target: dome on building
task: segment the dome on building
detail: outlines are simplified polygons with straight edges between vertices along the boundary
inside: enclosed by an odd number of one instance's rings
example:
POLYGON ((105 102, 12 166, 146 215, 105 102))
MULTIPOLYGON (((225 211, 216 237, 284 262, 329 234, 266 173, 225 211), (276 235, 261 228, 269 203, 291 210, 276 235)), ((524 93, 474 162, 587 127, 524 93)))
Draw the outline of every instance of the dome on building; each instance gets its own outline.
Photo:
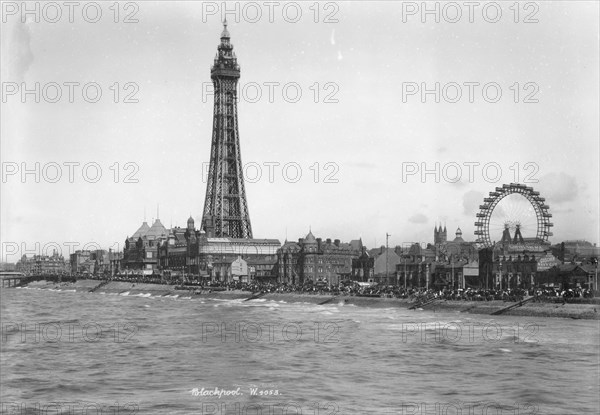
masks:
POLYGON ((153 239, 156 239, 167 236, 167 230, 162 224, 159 219, 156 219, 154 223, 150 228, 146 234, 146 237, 153 239))
POLYGON ((141 237, 145 236, 150 229, 150 228, 146 221, 143 222, 143 223, 137 231, 130 237, 136 240, 141 237))
POLYGON ((310 230, 309 232, 304 239, 304 243, 307 244, 315 244, 317 243, 316 239, 310 230))
POLYGON ((464 239, 462 237, 462 230, 458 227, 455 234, 455 238, 453 242, 464 242, 464 239))
POLYGON ((187 221, 187 226, 188 228, 192 228, 192 229, 194 228, 194 224, 195 224, 194 220, 192 216, 190 216, 187 221))

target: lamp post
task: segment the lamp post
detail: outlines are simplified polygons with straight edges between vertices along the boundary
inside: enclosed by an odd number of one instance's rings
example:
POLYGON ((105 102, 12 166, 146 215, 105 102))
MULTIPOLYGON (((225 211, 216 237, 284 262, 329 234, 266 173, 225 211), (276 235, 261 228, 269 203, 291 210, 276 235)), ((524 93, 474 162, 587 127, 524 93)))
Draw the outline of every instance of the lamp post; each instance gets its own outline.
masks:
POLYGON ((385 256, 386 264, 386 284, 389 284, 388 267, 388 244, 389 236, 392 236, 386 232, 386 258, 385 256))
POLYGON ((406 292, 407 284, 407 280, 406 263, 406 258, 404 255, 403 259, 404 271, 404 289, 406 292))
POLYGON ((500 256, 499 260, 499 264, 500 282, 500 292, 502 289, 503 276, 502 267, 502 259, 500 256))
POLYGON ((450 256, 451 266, 451 277, 452 285, 452 289, 453 291, 455 287, 454 274, 454 264, 452 255, 450 256))

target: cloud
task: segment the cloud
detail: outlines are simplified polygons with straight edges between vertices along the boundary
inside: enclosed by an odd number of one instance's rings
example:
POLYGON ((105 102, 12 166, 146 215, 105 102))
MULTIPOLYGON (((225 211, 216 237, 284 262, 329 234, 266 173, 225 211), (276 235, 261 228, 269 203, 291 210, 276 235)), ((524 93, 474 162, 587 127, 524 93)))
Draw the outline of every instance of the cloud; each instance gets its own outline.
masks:
POLYGON ((546 198, 549 203, 561 203, 575 200, 578 194, 578 185, 575 177, 562 172, 560 173, 550 173, 541 177, 538 185, 534 186, 534 190, 539 190, 541 196, 546 198))
POLYGON ((467 192, 463 196, 463 202, 464 214, 471 216, 475 216, 479 208, 479 205, 483 203, 484 195, 480 192, 472 190, 467 192))
POLYGON ((428 221, 428 218, 424 215, 420 213, 419 213, 412 216, 408 219, 410 221, 408 222, 420 224, 425 223, 428 221))

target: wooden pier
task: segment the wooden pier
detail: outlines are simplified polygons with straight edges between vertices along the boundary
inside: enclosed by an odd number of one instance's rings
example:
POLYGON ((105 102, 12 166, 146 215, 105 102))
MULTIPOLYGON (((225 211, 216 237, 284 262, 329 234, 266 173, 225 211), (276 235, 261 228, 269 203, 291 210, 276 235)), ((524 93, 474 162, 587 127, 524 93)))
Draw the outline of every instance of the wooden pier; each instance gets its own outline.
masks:
POLYGON ((20 287, 35 281, 46 281, 51 282, 58 283, 66 281, 73 281, 77 280, 73 277, 61 275, 37 275, 27 276, 23 273, 11 272, 0 272, 0 278, 2 282, 2 288, 11 288, 20 287))

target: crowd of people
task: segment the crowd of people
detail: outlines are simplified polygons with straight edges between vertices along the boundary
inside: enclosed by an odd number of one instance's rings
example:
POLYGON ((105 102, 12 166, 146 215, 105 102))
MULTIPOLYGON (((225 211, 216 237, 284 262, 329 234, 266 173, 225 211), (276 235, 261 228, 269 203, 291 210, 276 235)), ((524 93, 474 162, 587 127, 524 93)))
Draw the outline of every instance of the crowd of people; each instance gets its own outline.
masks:
POLYGON ((354 296, 396 298, 410 299, 420 303, 435 299, 457 301, 488 301, 499 300, 511 302, 521 301, 527 297, 535 297, 534 301, 548 302, 564 300, 575 298, 590 298, 594 295, 590 290, 579 287, 571 289, 546 288, 542 287, 526 289, 518 288, 494 289, 472 288, 461 289, 443 288, 430 289, 376 284, 371 285, 361 284, 351 281, 345 281, 336 285, 331 285, 323 282, 299 284, 260 282, 254 280, 249 282, 235 281, 201 281, 197 279, 168 279, 155 274, 148 275, 118 274, 111 277, 93 277, 97 279, 122 282, 174 285, 176 289, 198 289, 212 291, 239 290, 252 292, 253 294, 270 293, 288 293, 330 295, 337 296, 354 296))

